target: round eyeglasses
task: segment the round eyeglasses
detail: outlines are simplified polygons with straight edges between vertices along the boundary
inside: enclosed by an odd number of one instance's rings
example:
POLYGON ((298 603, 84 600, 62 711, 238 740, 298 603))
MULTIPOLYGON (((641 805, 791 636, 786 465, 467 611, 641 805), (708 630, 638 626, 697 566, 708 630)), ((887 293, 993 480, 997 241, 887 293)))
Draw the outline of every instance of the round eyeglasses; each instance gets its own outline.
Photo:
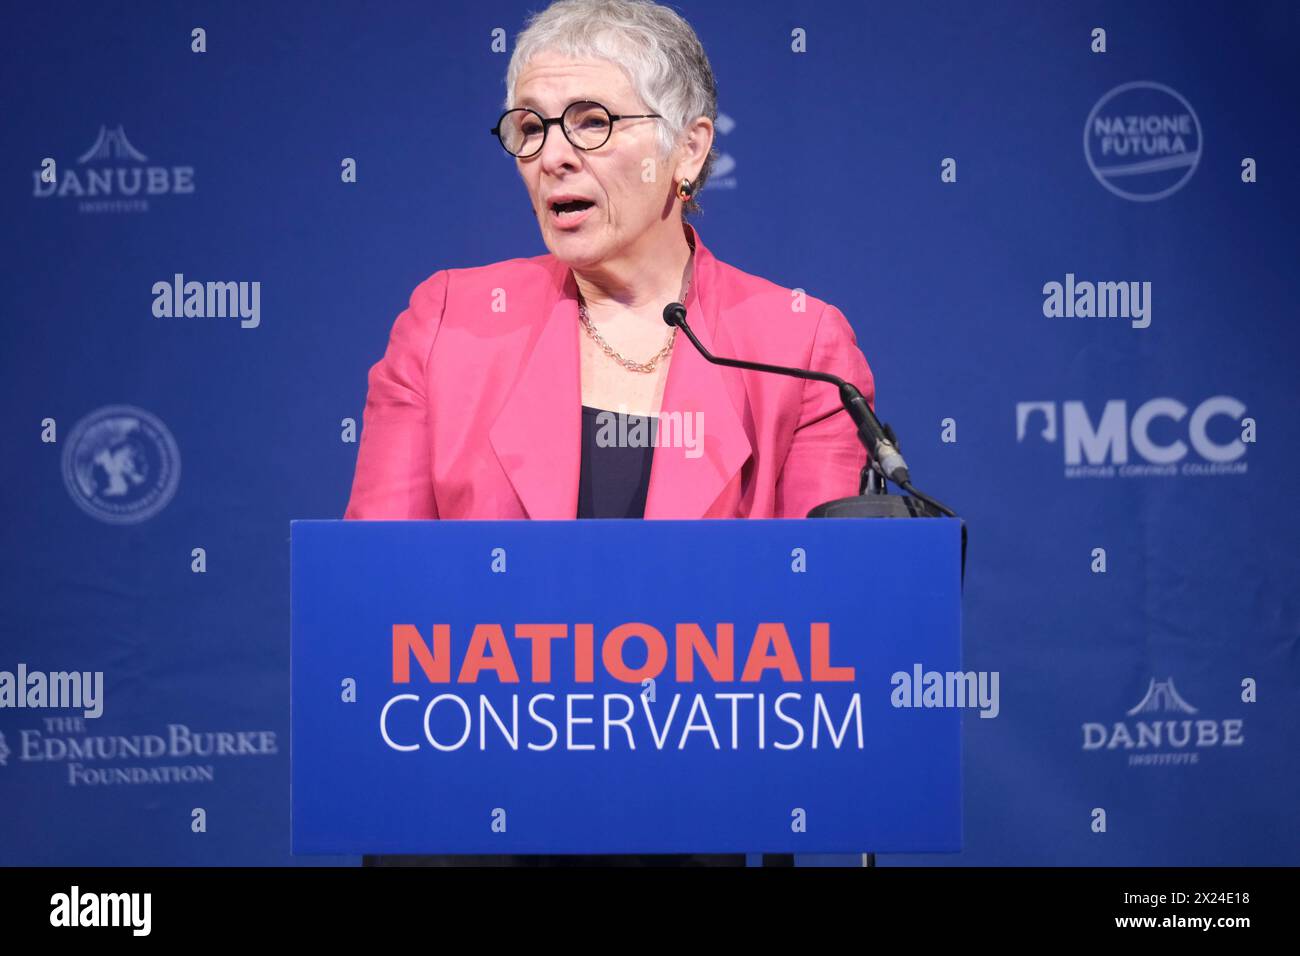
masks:
POLYGON ((601 104, 589 101, 579 101, 568 105, 561 117, 546 119, 533 109, 517 108, 506 111, 490 132, 497 137, 506 151, 515 157, 526 158, 540 152, 551 125, 560 125, 566 138, 576 148, 589 151, 603 146, 610 138, 614 123, 621 120, 641 118, 663 118, 658 114, 612 114, 601 104))

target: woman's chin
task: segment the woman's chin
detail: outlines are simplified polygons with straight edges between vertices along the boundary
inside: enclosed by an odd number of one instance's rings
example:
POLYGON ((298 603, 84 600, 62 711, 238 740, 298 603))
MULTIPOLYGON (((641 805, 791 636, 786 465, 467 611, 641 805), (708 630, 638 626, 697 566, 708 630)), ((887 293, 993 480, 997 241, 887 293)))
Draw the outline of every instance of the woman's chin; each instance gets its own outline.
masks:
POLYGON ((598 243, 594 236, 563 232, 549 231, 545 238, 549 250, 556 258, 573 267, 581 267, 600 261, 603 255, 598 243))

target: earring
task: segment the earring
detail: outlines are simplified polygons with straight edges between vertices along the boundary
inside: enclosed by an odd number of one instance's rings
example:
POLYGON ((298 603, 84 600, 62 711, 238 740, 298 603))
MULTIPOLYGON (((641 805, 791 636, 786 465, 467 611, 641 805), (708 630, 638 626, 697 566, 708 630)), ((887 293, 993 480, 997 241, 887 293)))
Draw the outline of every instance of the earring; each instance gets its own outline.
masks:
POLYGON ((689 179, 684 178, 679 183, 676 191, 678 198, 685 202, 689 201, 693 195, 694 191, 694 186, 689 179))

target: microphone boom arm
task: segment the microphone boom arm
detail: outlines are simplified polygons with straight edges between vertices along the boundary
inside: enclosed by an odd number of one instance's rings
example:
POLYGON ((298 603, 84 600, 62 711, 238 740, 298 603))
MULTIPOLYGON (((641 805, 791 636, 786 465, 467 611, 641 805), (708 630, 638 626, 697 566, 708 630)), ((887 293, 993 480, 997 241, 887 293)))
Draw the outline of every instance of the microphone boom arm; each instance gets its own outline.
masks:
POLYGON ((686 321, 686 308, 680 303, 672 302, 662 311, 665 323, 684 332, 693 345, 708 362, 722 366, 785 375, 807 380, 822 381, 836 386, 843 406, 855 424, 858 436, 870 455, 870 468, 882 478, 893 482, 942 513, 952 517, 957 517, 950 509, 915 489, 911 484, 908 468, 898 449, 858 388, 851 383, 829 373, 714 356, 700 341, 686 321))

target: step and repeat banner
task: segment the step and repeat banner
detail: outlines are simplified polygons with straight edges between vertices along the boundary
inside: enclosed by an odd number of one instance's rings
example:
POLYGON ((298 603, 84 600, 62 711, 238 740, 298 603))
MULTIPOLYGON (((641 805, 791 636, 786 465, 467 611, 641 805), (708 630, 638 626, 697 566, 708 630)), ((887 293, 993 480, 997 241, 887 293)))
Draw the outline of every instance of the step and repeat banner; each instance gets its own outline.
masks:
MULTIPOLYGON (((1300 10, 1295 3, 681 2, 675 6, 698 31, 718 77, 717 162, 693 225, 720 261, 831 302, 848 316, 875 376, 877 412, 895 428, 918 483, 969 522, 962 661, 986 693, 963 713, 963 852, 879 858, 879 863, 1155 865, 1299 864, 1300 514, 1296 507, 1297 183, 1285 164, 1300 151, 1294 118, 1300 10)), ((358 864, 358 857, 292 857, 289 838, 289 521, 342 517, 356 459, 368 372, 414 287, 433 272, 546 252, 513 161, 488 132, 501 113, 508 54, 534 2, 106 3, 11 5, 3 15, 4 148, 0 152, 4 241, 0 454, 0 864, 358 864)), ((800 864, 852 864, 858 857, 806 855, 800 864)))

